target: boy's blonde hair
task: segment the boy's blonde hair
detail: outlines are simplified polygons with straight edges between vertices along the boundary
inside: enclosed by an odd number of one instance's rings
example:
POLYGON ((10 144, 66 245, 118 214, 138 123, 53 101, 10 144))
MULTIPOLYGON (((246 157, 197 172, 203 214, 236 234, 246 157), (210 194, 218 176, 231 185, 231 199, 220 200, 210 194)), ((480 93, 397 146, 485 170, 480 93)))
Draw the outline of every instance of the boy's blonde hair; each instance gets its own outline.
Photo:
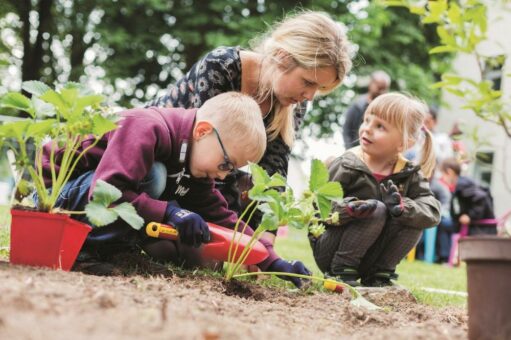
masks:
POLYGON ((429 178, 433 172, 435 165, 435 156, 433 146, 432 134, 424 127, 424 121, 428 114, 429 110, 427 105, 421 101, 403 94, 394 92, 380 95, 371 102, 366 110, 365 115, 371 114, 387 122, 395 127, 403 137, 403 142, 404 150, 410 149, 411 145, 419 140, 421 131, 426 136, 422 147, 420 165, 425 176, 429 178))
MULTIPOLYGON (((269 66, 261 70, 260 81, 256 98, 260 103, 273 95, 273 82, 275 73, 285 60, 288 65, 285 72, 289 72, 296 67, 301 67, 305 69, 313 69, 333 66, 337 72, 337 80, 331 88, 320 89, 320 94, 328 94, 340 85, 345 76, 351 68, 350 44, 341 25, 333 20, 325 13, 310 11, 302 11, 293 16, 286 18, 261 38, 253 43, 255 51, 263 55, 265 59, 269 61, 269 66)), ((270 142, 280 135, 288 147, 294 143, 294 120, 293 111, 296 105, 282 106, 276 102, 274 117, 267 130, 270 142)))
POLYGON ((260 161, 266 149, 266 134, 261 112, 260 108, 256 101, 250 96, 237 92, 226 92, 211 98, 206 101, 197 112, 197 121, 209 121, 216 129, 221 136, 223 144, 234 143, 243 150, 247 160, 256 163, 260 161))

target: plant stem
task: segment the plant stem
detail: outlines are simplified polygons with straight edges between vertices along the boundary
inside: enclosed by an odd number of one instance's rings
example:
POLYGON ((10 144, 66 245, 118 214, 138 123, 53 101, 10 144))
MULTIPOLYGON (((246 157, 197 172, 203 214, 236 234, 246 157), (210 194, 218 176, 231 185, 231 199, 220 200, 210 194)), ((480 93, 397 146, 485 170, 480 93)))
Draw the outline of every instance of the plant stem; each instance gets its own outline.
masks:
MULTIPOLYGON (((239 225, 242 219, 252 206, 257 203, 256 201, 252 201, 245 209, 237 221, 234 228, 234 232, 229 246, 228 255, 228 263, 226 275, 229 276, 232 269, 232 263, 234 262, 233 260, 237 250, 237 246, 235 251, 233 255, 233 250, 234 244, 236 241, 236 237, 238 230, 239 225)), ((237 244, 239 244, 239 240, 241 240, 241 238, 240 237, 237 244)))
MULTIPOLYGON (((299 274, 292 273, 272 272, 252 272, 250 273, 237 274, 232 276, 234 278, 238 278, 259 275, 268 275, 287 276, 296 277, 304 279, 319 281, 324 282, 332 279, 327 279, 315 276, 310 276, 299 274)), ((353 298, 357 298, 361 296, 360 292, 351 286, 345 283, 335 281, 340 285, 348 289, 353 298)))

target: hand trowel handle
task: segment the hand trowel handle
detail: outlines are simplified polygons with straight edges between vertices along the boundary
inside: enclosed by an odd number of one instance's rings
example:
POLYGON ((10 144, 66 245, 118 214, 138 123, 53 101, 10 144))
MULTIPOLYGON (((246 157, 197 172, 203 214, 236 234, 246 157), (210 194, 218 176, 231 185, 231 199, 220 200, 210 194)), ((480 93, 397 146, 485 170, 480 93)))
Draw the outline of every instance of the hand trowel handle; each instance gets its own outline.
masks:
POLYGON ((146 229, 146 234, 151 237, 163 239, 177 240, 179 236, 178 232, 173 226, 156 222, 151 222, 147 224, 146 229))

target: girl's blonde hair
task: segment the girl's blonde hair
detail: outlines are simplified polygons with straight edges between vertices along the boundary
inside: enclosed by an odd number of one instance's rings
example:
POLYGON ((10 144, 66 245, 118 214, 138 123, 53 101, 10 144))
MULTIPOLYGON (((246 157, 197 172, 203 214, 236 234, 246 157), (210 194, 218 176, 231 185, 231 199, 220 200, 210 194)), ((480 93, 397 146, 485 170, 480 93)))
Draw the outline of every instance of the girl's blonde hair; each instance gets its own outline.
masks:
POLYGON ((266 133, 260 108, 256 101, 250 96, 237 92, 225 92, 209 99, 201 106, 197 112, 197 116, 196 121, 208 121, 214 126, 222 137, 222 141, 226 144, 236 144, 240 149, 244 151, 244 155, 247 160, 254 163, 258 163, 264 154, 266 147, 266 133))
POLYGON ((420 134, 424 133, 425 139, 422 145, 421 159, 419 164, 425 176, 429 178, 432 174, 435 166, 435 158, 432 135, 424 126, 424 121, 429 111, 428 106, 419 100, 400 93, 388 93, 379 96, 370 103, 365 113, 374 115, 395 127, 403 137, 403 142, 404 150, 409 149, 414 143, 419 142, 420 134))
MULTIPOLYGON (((302 11, 293 16, 286 18, 255 43, 254 51, 264 55, 264 60, 268 60, 268 67, 261 71, 258 92, 255 98, 260 102, 269 98, 273 101, 273 82, 275 74, 285 61, 286 68, 284 72, 288 72, 297 67, 308 69, 313 69, 333 66, 337 72, 337 80, 331 88, 321 89, 320 94, 325 94, 329 93, 339 86, 351 67, 350 45, 341 24, 335 22, 325 13, 310 11, 302 11)), ((267 130, 270 142, 280 135, 288 146, 292 146, 294 139, 294 120, 293 111, 296 105, 283 106, 276 102, 274 108, 274 116, 267 130)))

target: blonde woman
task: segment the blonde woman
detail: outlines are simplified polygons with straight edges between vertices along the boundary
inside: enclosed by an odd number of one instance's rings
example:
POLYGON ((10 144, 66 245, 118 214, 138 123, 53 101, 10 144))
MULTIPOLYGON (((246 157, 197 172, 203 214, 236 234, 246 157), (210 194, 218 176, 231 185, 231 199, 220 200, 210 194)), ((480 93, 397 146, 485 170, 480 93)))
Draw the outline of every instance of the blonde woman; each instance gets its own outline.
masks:
MULTIPOLYGON (((311 101, 319 94, 327 94, 340 85, 351 66, 348 41, 341 26, 324 13, 303 11, 278 23, 266 34, 255 40, 253 49, 247 50, 237 47, 220 47, 210 52, 191 67, 185 76, 172 85, 166 95, 154 100, 148 105, 192 108, 200 106, 204 101, 221 93, 229 91, 240 91, 255 98, 261 110, 267 134, 268 143, 266 151, 259 164, 270 174, 279 173, 286 178, 290 151, 293 144, 295 131, 301 126, 307 101, 311 101)), ((219 188, 233 210, 240 212, 241 208, 240 195, 237 179, 245 183, 249 182, 238 173, 237 177, 233 175, 226 178, 219 188)), ((256 214, 250 224, 255 227, 259 224, 261 216, 256 214)), ((274 235, 264 235, 271 239, 274 235)))

